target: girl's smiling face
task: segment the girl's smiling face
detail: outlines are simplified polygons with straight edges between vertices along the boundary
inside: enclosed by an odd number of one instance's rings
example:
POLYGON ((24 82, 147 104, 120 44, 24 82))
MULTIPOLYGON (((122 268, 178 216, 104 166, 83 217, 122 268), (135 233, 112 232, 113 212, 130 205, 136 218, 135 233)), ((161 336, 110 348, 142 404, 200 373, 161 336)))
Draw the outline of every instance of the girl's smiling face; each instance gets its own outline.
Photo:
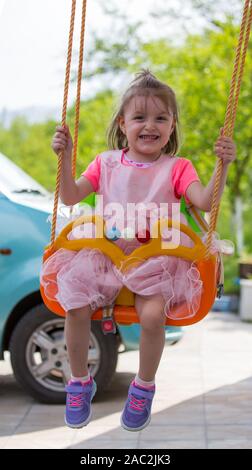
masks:
POLYGON ((127 136, 130 156, 139 161, 151 161, 158 158, 162 149, 167 143, 174 128, 174 120, 173 115, 161 99, 155 96, 150 95, 148 96, 139 96, 132 98, 126 106, 124 111, 124 115, 119 117, 119 124, 122 131, 127 136))

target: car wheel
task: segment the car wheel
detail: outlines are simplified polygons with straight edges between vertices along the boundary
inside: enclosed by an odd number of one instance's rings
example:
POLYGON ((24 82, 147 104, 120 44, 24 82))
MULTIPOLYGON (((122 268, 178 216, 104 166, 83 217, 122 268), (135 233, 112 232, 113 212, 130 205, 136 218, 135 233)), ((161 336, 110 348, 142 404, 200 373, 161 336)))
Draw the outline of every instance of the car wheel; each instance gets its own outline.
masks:
MULTIPOLYGON (((55 315, 48 310, 44 304, 41 304, 28 311, 17 324, 12 334, 9 347, 13 371, 17 380, 23 388, 37 400, 44 403, 56 404, 65 402, 65 394, 64 387, 70 377, 70 370, 64 338, 64 318, 55 315)), ((118 341, 116 335, 104 335, 99 321, 92 321, 88 361, 91 375, 95 378, 98 389, 97 396, 107 388, 114 374, 116 367, 118 355, 118 341)))

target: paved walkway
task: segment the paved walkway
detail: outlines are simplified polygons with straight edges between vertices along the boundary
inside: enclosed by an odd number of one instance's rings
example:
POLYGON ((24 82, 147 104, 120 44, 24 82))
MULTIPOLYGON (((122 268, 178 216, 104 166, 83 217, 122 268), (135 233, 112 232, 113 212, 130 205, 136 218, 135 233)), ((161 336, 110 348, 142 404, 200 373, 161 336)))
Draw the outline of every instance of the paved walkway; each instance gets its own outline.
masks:
POLYGON ((123 430, 120 426, 120 416, 126 397, 129 382, 135 374, 138 361, 138 352, 130 352, 120 355, 118 369, 110 389, 102 399, 93 403, 93 419, 87 427, 80 430, 73 430, 66 427, 63 420, 64 406, 44 405, 37 403, 23 392, 14 380, 8 359, 0 364, 0 448, 53 448, 112 449, 117 448, 136 449, 229 448, 252 448, 252 324, 241 322, 237 315, 224 313, 211 313, 201 322, 185 329, 184 338, 176 345, 166 347, 157 376, 157 391, 153 404, 152 422, 145 430, 133 433, 123 430))

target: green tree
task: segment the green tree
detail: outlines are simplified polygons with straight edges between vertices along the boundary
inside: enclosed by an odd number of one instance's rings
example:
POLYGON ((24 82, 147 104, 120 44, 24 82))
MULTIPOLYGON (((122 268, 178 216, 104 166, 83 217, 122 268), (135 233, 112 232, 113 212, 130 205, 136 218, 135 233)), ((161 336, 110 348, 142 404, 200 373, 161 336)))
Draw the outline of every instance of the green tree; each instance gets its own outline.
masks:
MULTIPOLYGON (((131 52, 132 60, 122 66, 121 71, 128 71, 129 76, 143 67, 149 67, 159 78, 172 86, 177 94, 181 110, 181 120, 183 132, 183 144, 180 152, 186 155, 190 155, 197 168, 204 183, 206 184, 213 169, 215 158, 213 151, 213 146, 223 123, 233 65, 235 48, 238 36, 237 16, 227 15, 223 21, 215 19, 221 12, 223 17, 227 3, 223 0, 218 7, 206 1, 192 1, 192 6, 204 12, 208 22, 202 34, 190 34, 182 44, 176 45, 166 38, 141 43, 138 53, 131 52)), ((252 118, 250 106, 251 98, 251 72, 252 68, 250 43, 241 93, 235 132, 235 138, 238 150, 238 158, 230 168, 227 186, 231 216, 231 227, 236 226, 236 237, 238 253, 242 254, 244 248, 242 220, 243 210, 251 199, 252 195, 251 186, 252 176, 250 127, 252 118)), ((114 44, 106 61, 106 73, 119 73, 122 61, 112 52, 118 49, 121 43, 120 37, 114 44)), ((245 242, 251 250, 251 237, 245 234, 245 242)), ((241 2, 233 0, 232 5, 241 11, 241 2)), ((97 69, 98 75, 103 73, 102 69, 98 64, 97 69)), ((172 11, 166 7, 166 14, 168 18, 172 11)), ((94 58, 99 49, 92 52, 94 58)), ((106 50, 102 46, 102 51, 106 56, 106 50)), ((101 60, 105 61, 102 54, 101 60)))

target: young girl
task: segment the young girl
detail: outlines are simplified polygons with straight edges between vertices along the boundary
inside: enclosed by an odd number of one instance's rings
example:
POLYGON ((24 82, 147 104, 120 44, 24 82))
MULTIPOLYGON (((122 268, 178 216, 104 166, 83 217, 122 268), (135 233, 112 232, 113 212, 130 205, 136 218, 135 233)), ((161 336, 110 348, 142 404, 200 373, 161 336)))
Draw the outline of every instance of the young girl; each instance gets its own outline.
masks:
MULTIPOLYGON (((194 315, 200 300, 202 285, 197 268, 190 262, 171 256, 155 256, 123 272, 115 267, 109 258, 99 250, 85 248, 77 252, 60 248, 45 264, 40 278, 47 294, 47 282, 42 278, 45 274, 57 272, 58 293, 56 297, 66 312, 65 333, 67 348, 72 375, 67 387, 67 397, 65 421, 68 426, 75 428, 87 425, 91 415, 91 402, 96 390, 95 380, 89 375, 87 363, 88 357, 91 315, 100 307, 113 304, 124 284, 135 293, 135 304, 141 327, 139 370, 129 388, 128 397, 121 418, 122 427, 130 431, 141 430, 149 424, 152 402, 155 392, 155 376, 165 343, 164 327, 166 318, 182 301, 187 302, 189 315, 194 315)), ((61 201, 67 205, 74 205, 94 191, 103 198, 103 207, 111 203, 119 204, 124 210, 121 217, 104 217, 110 228, 119 230, 118 238, 113 241, 128 255, 141 244, 141 225, 137 236, 127 236, 129 228, 126 213, 126 204, 131 203, 153 203, 159 208, 161 202, 178 204, 182 195, 200 210, 209 211, 216 173, 216 168, 207 187, 202 186, 196 171, 189 159, 175 156, 178 150, 178 111, 175 95, 171 88, 160 81, 146 69, 138 74, 122 97, 121 104, 112 121, 108 134, 110 151, 103 152, 95 158, 77 181, 72 178, 71 167, 72 139, 68 128, 57 127, 51 146, 57 155, 64 150, 60 191, 61 201)), ((220 191, 218 197, 222 194, 226 180, 228 166, 235 158, 236 150, 232 139, 223 136, 222 131, 215 145, 216 155, 223 160, 223 172, 220 191)), ((80 226, 69 233, 69 239, 78 238, 80 226)), ((182 235, 180 242, 188 247, 191 243, 186 235, 182 235)), ((151 231, 150 218, 145 212, 146 225, 144 229, 151 231)), ((156 216, 161 215, 158 209, 156 216)))

